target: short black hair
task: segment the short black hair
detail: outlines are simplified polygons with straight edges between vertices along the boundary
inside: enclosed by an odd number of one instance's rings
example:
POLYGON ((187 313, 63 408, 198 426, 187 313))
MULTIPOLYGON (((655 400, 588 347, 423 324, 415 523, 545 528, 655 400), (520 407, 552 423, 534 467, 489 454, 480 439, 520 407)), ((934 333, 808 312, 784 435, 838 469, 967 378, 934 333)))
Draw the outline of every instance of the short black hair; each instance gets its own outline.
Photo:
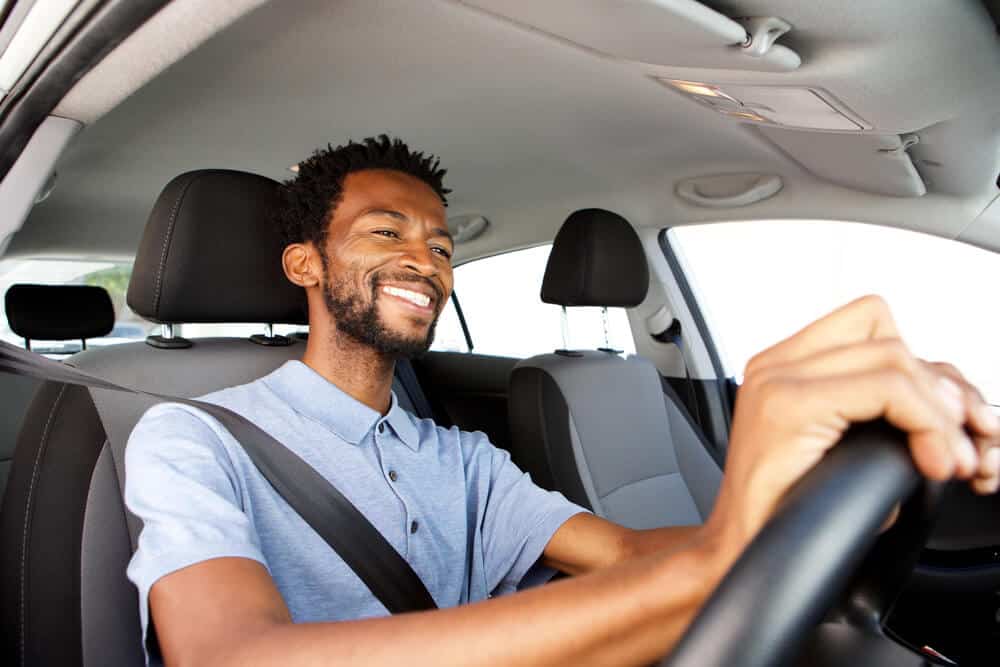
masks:
POLYGON ((446 206, 449 190, 441 183, 447 170, 440 168, 440 158, 411 150, 402 140, 382 134, 376 137, 365 138, 359 142, 352 141, 334 148, 329 145, 314 152, 310 157, 298 164, 298 176, 282 183, 275 213, 276 220, 281 229, 286 245, 311 241, 321 248, 326 238, 331 213, 341 201, 345 177, 351 173, 371 169, 385 169, 397 171, 416 177, 431 187, 446 206))

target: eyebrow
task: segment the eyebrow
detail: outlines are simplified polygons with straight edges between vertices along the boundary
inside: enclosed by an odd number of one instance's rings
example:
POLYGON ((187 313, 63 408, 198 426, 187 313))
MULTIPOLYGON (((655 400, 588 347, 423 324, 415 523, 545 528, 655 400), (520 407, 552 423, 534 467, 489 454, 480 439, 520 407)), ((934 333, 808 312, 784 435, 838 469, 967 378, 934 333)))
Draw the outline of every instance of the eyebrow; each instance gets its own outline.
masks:
MULTIPOLYGON (((409 221, 409 217, 399 211, 388 209, 374 208, 363 215, 381 215, 402 221, 409 221)), ((454 247, 454 238, 448 229, 443 227, 435 227, 431 229, 430 234, 433 237, 442 237, 447 239, 454 247)))

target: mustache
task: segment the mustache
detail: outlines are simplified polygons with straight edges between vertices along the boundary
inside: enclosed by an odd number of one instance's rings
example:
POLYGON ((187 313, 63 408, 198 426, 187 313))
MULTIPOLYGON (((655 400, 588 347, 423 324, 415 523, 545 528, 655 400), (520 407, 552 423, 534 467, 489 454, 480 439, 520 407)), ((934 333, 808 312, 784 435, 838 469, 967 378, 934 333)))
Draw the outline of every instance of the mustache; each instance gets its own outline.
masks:
POLYGON ((385 282, 394 282, 402 284, 409 283, 415 283, 427 285, 434 293, 438 304, 442 303, 444 296, 442 289, 434 282, 429 278, 410 273, 388 274, 383 274, 379 273, 374 276, 372 282, 373 292, 377 292, 378 288, 385 282))

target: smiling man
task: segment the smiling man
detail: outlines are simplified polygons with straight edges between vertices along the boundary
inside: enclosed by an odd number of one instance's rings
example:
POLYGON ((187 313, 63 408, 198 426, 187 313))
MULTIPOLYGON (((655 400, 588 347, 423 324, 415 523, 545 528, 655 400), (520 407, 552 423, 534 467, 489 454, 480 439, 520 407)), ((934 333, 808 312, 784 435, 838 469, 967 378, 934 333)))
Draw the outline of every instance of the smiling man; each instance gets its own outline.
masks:
POLYGON ((171 664, 254 665, 587 665, 647 664, 667 651, 784 493, 835 444, 851 422, 883 417, 908 433, 915 461, 928 477, 968 477, 979 492, 995 492, 998 482, 997 419, 954 369, 922 363, 902 343, 883 301, 871 297, 849 304, 753 359, 736 405, 727 469, 715 508, 704 527, 633 531, 611 524, 538 487, 481 434, 439 427, 401 410, 391 390, 395 362, 429 348, 436 320, 452 290, 452 241, 446 229, 444 174, 435 160, 384 137, 319 151, 300 165, 299 177, 284 186, 279 217, 288 239, 282 259, 287 278, 307 291, 311 334, 303 357, 256 381, 205 397, 251 418, 303 458, 348 496, 417 572, 442 610, 387 616, 384 608, 330 548, 277 496, 234 439, 211 418, 193 408, 170 404, 153 407, 136 426, 126 452, 128 506, 144 523, 128 574, 139 589, 144 627, 157 629, 149 657, 171 664), (548 585, 515 592, 546 579, 557 569, 576 576, 548 585))

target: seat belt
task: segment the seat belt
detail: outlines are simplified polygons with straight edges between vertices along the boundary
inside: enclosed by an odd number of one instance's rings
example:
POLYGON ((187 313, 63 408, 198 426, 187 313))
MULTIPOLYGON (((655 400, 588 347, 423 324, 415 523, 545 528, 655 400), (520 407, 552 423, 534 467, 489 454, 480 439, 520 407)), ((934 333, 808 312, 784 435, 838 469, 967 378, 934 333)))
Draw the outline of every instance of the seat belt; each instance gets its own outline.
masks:
POLYGON ((395 368, 397 376, 404 389, 408 394, 412 404, 419 417, 433 419, 434 417, 433 410, 428 399, 421 386, 415 370, 411 362, 407 359, 400 359, 396 361, 395 368))
POLYGON ((419 577, 407 562, 369 521, 341 492, 300 457, 245 417, 224 407, 201 401, 137 390, 119 385, 7 343, 0 340, 0 371, 43 380, 147 396, 200 409, 218 420, 241 445, 255 465, 276 491, 327 543, 346 563, 391 614, 433 609, 437 606, 419 577))
MULTIPOLYGON (((694 419, 700 428, 704 428, 701 421, 694 381, 692 377, 684 355, 683 341, 680 321, 675 317, 669 327, 665 330, 657 334, 653 334, 653 338, 658 341, 676 346, 681 356, 681 362, 684 367, 689 400, 694 419)), ((668 381, 661 376, 663 383, 668 381)))

